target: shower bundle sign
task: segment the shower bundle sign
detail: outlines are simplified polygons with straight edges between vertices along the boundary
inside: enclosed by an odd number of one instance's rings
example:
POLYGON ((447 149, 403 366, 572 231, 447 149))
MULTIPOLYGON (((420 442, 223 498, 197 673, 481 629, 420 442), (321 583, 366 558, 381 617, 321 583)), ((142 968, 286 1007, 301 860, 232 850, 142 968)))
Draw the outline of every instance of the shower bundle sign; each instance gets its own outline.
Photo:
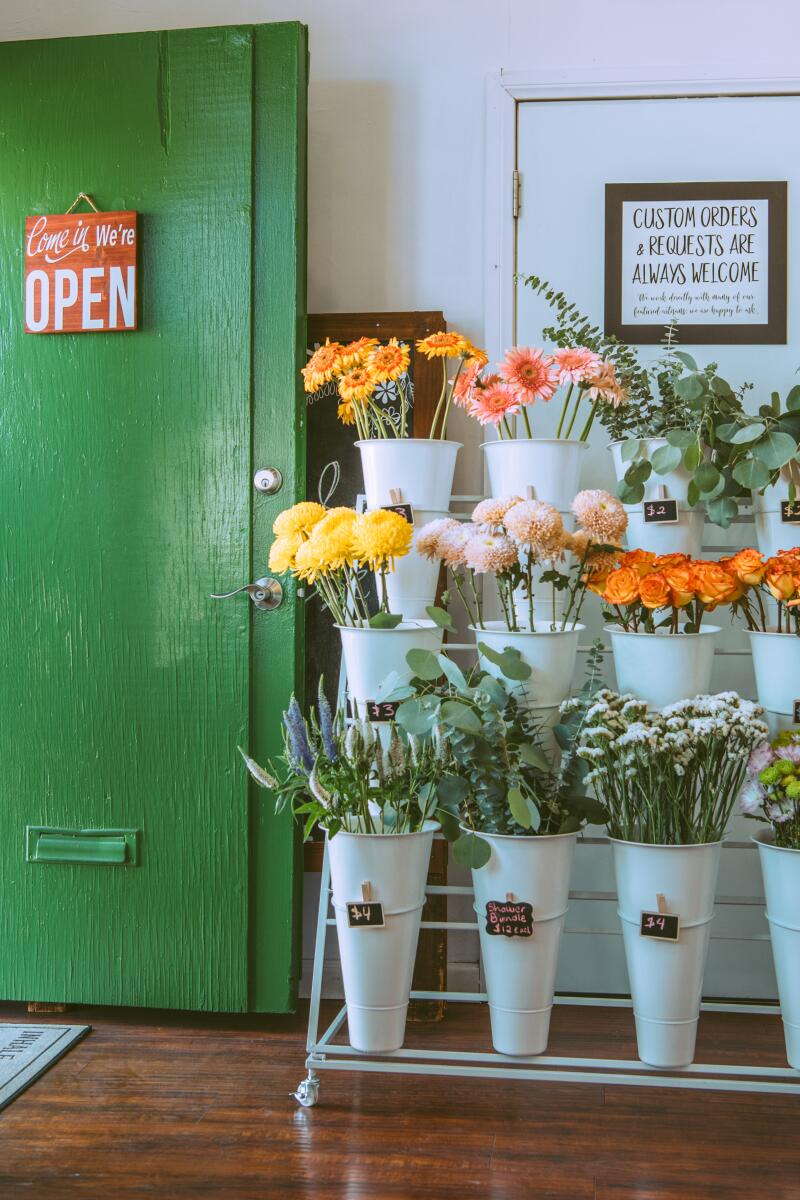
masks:
POLYGON ((683 342, 781 342, 786 340, 786 183, 735 183, 665 184, 606 184, 606 330, 634 342, 659 341, 667 324, 677 324, 683 342))
POLYGON ((137 213, 130 211, 38 215, 27 217, 25 228, 25 263, 24 306, 25 330, 29 333, 64 333, 128 331, 137 329, 137 213))

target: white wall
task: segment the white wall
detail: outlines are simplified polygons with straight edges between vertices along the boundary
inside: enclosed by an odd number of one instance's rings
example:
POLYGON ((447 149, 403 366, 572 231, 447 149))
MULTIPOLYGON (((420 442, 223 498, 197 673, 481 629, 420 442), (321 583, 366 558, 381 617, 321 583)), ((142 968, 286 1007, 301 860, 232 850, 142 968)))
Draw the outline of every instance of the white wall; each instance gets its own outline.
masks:
MULTIPOLYGON (((787 76, 797 71, 796 46, 800 23, 796 0, 676 0, 666 8, 638 0, 429 0, 0 0, 0 40, 70 36, 152 29, 296 19, 309 25, 311 57, 309 132, 309 311, 361 311, 442 308, 450 324, 480 342, 482 335, 483 94, 485 74, 501 69, 561 71, 566 79, 578 69, 613 77, 616 66, 638 70, 644 82, 652 69, 674 68, 676 76, 787 76)), ((463 457, 468 473, 479 468, 477 451, 463 457)), ((462 428, 474 448, 476 430, 462 428)), ((558 187, 558 171, 553 163, 553 186, 558 187)), ((459 486, 467 490, 464 469, 459 486)))

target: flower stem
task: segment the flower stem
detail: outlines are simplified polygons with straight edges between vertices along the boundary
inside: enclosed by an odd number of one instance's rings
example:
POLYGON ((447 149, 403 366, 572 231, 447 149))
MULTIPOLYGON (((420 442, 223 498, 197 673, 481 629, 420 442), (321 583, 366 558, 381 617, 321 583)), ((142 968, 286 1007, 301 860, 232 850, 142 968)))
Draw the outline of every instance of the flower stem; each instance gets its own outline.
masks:
POLYGON ((522 410, 522 414, 528 437, 532 439, 533 435, 531 425, 527 413, 527 409, 525 405, 523 405, 522 410))
POLYGON ((582 443, 586 441, 593 424, 600 400, 599 395, 592 404, 591 409, 583 429, 579 436, 579 439, 582 443))
POLYGON ((560 438, 567 411, 574 386, 571 382, 566 393, 564 404, 561 415, 556 434, 556 438, 560 438))
POLYGON ((446 399, 448 379, 447 376, 447 358, 442 356, 443 381, 439 399, 434 414, 429 435, 429 440, 434 440, 436 437, 436 430, 439 416, 446 399))
POLYGON ((565 440, 569 440, 578 413, 582 397, 581 391, 579 390, 569 424, 564 435, 565 440))

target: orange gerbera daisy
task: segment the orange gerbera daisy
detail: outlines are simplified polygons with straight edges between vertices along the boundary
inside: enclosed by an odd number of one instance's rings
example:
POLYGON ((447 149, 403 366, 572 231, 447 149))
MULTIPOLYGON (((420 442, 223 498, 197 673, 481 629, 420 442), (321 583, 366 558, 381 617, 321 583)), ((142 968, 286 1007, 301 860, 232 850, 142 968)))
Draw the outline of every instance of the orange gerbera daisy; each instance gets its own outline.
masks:
POLYGON ((351 401, 343 401, 338 405, 337 412, 338 418, 346 425, 351 425, 355 423, 355 416, 354 407, 351 401))
POLYGON ((463 354, 470 344, 464 336, 454 331, 440 331, 416 342, 416 349, 430 359, 437 357, 456 357, 463 354))
POLYGON ((342 400, 348 403, 367 400, 375 390, 376 380, 373 372, 369 366, 357 364, 346 371, 340 376, 338 388, 342 400))
POLYGON ((379 344, 377 338, 362 337, 343 346, 340 354, 341 364, 343 368, 364 364, 370 351, 379 344))
POLYGON ((332 342, 327 338, 325 344, 316 350, 305 367, 300 370, 304 380, 305 391, 311 393, 317 391, 324 383, 328 382, 341 366, 341 353, 343 348, 339 342, 332 342))
POLYGON ((465 340, 466 342, 464 351, 462 352, 465 358, 465 370, 476 366, 481 368, 488 363, 489 357, 487 353, 470 342, 465 340))
POLYGON ((392 337, 387 345, 378 345, 370 353, 367 361, 369 366, 375 374, 377 382, 382 382, 388 380, 395 381, 407 372, 410 360, 410 352, 408 346, 404 343, 399 343, 397 338, 392 337))

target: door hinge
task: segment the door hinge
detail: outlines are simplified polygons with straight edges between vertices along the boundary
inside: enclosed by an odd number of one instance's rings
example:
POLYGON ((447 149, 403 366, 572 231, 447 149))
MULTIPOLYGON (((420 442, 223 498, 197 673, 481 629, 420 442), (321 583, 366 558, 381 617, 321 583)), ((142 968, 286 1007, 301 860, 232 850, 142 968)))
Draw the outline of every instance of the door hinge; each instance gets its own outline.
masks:
POLYGON ((513 219, 517 219, 520 212, 520 173, 516 168, 513 172, 512 183, 512 215, 513 219))

